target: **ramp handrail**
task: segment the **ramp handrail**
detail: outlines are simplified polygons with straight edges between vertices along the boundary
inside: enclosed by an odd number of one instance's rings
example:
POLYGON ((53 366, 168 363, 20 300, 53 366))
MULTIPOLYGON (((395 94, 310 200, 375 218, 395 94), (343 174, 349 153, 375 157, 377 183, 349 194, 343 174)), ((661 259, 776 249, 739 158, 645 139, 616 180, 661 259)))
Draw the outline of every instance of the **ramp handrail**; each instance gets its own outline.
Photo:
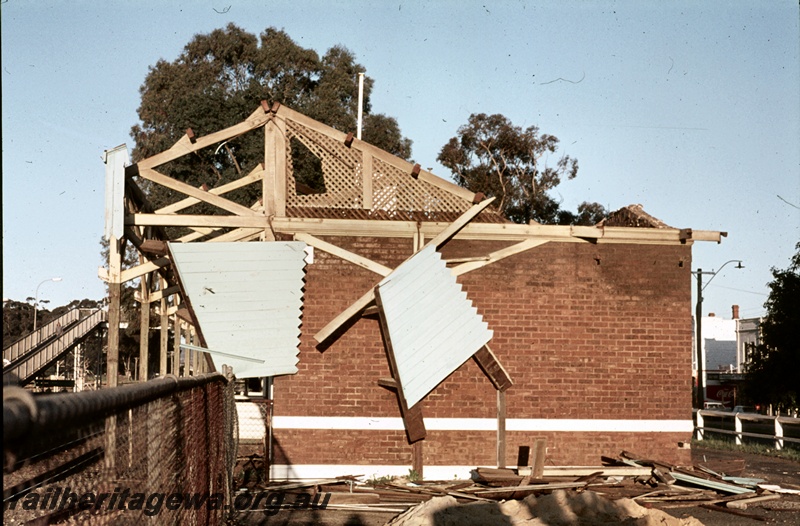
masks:
POLYGON ((3 350, 3 358, 12 362, 18 358, 55 335, 58 331, 59 323, 63 330, 71 324, 79 320, 80 316, 80 309, 72 309, 63 315, 41 327, 36 331, 27 335, 3 350))
POLYGON ((105 321, 105 311, 97 310, 92 314, 69 327, 59 336, 58 335, 46 344, 29 353, 24 354, 3 368, 3 375, 16 374, 19 378, 20 384, 24 385, 34 378, 33 377, 63 354, 79 343, 93 330, 101 323, 105 321))

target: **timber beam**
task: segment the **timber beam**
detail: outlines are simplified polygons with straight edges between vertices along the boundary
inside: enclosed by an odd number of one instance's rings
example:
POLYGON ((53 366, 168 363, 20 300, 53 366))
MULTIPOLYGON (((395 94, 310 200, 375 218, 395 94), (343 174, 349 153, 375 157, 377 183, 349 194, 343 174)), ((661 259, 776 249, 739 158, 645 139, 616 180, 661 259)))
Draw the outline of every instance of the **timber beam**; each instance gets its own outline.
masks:
MULTIPOLYGON (((620 227, 583 227, 590 230, 573 231, 573 227, 556 225, 534 225, 479 223, 472 222, 454 237, 465 240, 520 241, 533 238, 554 242, 583 243, 646 244, 684 244, 700 241, 720 242, 727 233, 716 231, 693 230, 692 238, 687 240, 680 229, 663 229, 620 227)), ((383 237, 409 237, 419 233, 428 238, 434 237, 451 224, 439 222, 387 221, 364 220, 292 218, 276 217, 271 220, 271 225, 276 234, 290 234, 304 233, 316 236, 347 237, 352 236, 383 237)), ((138 214, 126 216, 126 224, 141 226, 170 226, 218 228, 269 228, 270 223, 264 215, 243 216, 217 215, 138 214)))
POLYGON ((270 110, 259 106, 245 121, 225 129, 193 140, 187 134, 167 150, 143 160, 138 163, 139 168, 154 168, 188 154, 241 135, 262 126, 274 117, 270 110))
POLYGON ((472 357, 482 371, 489 379, 498 391, 504 392, 514 384, 510 376, 491 350, 488 345, 484 345, 481 349, 476 352, 472 357))
POLYGON ((154 260, 146 262, 131 268, 122 271, 120 275, 120 282, 123 283, 137 278, 171 264, 170 258, 163 257, 154 260))

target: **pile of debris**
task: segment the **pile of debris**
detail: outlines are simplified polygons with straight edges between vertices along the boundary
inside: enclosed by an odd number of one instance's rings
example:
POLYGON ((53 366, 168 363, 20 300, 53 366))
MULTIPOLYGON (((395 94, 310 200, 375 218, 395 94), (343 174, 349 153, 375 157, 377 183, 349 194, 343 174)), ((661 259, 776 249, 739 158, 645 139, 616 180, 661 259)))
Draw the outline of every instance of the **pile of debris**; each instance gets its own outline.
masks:
POLYGON ((598 525, 603 524, 639 524, 692 525, 701 523, 692 518, 678 519, 661 510, 671 508, 704 508, 751 518, 764 519, 747 511, 748 507, 769 505, 787 495, 791 505, 800 508, 800 488, 787 488, 765 484, 765 480, 740 476, 745 468, 743 460, 709 462, 689 467, 679 467, 623 451, 618 458, 601 457, 602 465, 589 467, 562 467, 544 466, 509 468, 475 468, 471 480, 412 482, 406 479, 360 481, 353 476, 269 488, 323 495, 326 509, 381 512, 399 514, 388 524, 405 526, 502 523, 520 525, 556 524, 598 525))
POLYGON ((610 500, 590 491, 580 493, 564 490, 556 490, 549 494, 541 496, 530 495, 521 500, 510 500, 501 502, 458 504, 454 497, 437 497, 402 514, 388 523, 392 526, 420 526, 508 524, 516 526, 580 525, 622 525, 703 526, 700 522, 692 518, 680 519, 672 517, 662 511, 644 508, 630 499, 610 500))

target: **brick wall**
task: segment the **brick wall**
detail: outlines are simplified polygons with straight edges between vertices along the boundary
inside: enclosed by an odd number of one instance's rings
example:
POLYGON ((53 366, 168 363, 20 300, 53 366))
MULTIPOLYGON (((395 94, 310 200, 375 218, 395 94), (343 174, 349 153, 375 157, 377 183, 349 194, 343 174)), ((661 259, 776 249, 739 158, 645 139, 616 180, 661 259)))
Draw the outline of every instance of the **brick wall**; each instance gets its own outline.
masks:
MULTIPOLYGON (((691 255, 690 246, 549 243, 459 277, 468 295, 495 334, 489 344, 516 384, 506 393, 507 419, 691 420, 691 255)), ((361 318, 322 353, 315 348, 314 334, 380 280, 380 276, 317 250, 314 264, 307 269, 299 374, 275 380, 275 414, 287 416, 399 417, 395 394, 376 385, 377 378, 390 376, 377 319, 361 318)), ((384 431, 276 429, 276 463, 311 464, 411 464, 411 450, 402 431, 384 431)), ((507 464, 514 464, 518 445, 530 445, 535 437, 547 437, 549 463, 561 465, 598 465, 600 455, 617 455, 623 448, 670 462, 688 462, 687 451, 678 449, 677 442, 691 439, 691 432, 621 432, 507 432, 507 464)), ((423 400, 425 418, 497 418, 496 391, 471 359, 423 400)), ((424 465, 495 465, 495 431, 429 431, 423 450, 424 465)), ((412 254, 410 239, 330 238, 330 242, 393 268, 412 254)), ((483 255, 512 243, 506 242, 451 241, 443 250, 444 259, 483 255)))

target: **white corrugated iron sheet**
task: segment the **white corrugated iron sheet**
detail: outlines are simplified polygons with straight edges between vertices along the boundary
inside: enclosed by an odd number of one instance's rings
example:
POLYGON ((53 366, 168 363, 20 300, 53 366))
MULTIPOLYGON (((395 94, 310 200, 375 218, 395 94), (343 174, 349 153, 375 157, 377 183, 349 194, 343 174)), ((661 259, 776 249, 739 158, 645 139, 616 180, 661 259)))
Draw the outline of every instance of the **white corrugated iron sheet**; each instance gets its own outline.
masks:
POLYGON ((417 403, 491 339, 493 333, 482 319, 434 247, 430 246, 423 249, 401 265, 377 285, 383 311, 397 367, 397 371, 406 401, 409 407, 417 403))
POLYGON ((223 364, 231 366, 235 375, 240 378, 295 374, 297 370, 305 272, 306 243, 301 242, 233 242, 229 243, 170 243, 169 248, 180 279, 196 317, 216 369, 220 371, 223 364))
POLYGON ((125 168, 130 162, 127 146, 123 144, 105 152, 106 173, 105 178, 105 194, 104 239, 109 240, 112 236, 118 239, 122 239, 124 231, 124 200, 125 178, 125 168))

